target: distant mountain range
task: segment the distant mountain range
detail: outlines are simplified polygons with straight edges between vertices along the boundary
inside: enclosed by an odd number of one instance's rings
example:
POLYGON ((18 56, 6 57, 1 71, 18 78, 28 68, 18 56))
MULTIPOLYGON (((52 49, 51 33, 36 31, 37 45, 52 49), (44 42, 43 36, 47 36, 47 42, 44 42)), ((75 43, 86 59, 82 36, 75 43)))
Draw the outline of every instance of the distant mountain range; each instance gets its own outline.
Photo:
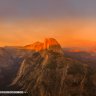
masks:
MULTIPOLYGON (((25 95, 32 96, 96 96, 96 66, 94 66, 96 62, 96 61, 92 56, 93 53, 79 51, 77 50, 66 49, 61 48, 60 44, 53 38, 48 38, 44 40, 44 43, 40 42, 32 43, 34 44, 27 45, 23 47, 8 47, 0 48, 0 86, 1 90, 22 90, 27 92, 29 93, 25 95)), ((95 54, 94 57, 95 59, 95 54)))

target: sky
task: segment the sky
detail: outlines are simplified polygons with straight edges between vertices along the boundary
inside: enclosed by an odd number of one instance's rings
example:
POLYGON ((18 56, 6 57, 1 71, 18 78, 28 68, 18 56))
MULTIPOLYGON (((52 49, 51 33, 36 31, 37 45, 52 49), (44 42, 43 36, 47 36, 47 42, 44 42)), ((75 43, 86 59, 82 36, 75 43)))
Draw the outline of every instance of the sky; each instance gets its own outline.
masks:
POLYGON ((33 42, 38 41, 43 41, 44 38, 46 38, 50 37, 55 38, 59 41, 62 46, 67 47, 71 47, 82 46, 91 44, 95 43, 96 45, 96 9, 96 1, 94 0, 0 0, 0 46, 22 46, 33 43, 33 42))

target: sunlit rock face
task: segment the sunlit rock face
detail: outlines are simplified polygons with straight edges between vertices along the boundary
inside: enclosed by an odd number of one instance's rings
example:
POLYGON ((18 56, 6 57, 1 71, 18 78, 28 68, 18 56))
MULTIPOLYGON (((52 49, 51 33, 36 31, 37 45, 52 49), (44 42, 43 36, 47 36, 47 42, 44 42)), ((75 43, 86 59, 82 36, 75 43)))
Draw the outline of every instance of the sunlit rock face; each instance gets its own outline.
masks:
POLYGON ((55 39, 51 38, 46 38, 44 44, 44 49, 50 49, 50 47, 55 46, 61 47, 60 46, 59 44, 55 39))
POLYGON ((44 44, 40 42, 36 42, 30 45, 25 46, 25 48, 30 50, 39 51, 43 50, 43 48, 44 44))
POLYGON ((46 38, 44 42, 45 43, 40 42, 36 42, 30 45, 25 46, 26 49, 37 51, 48 50, 52 50, 50 51, 62 53, 62 49, 59 43, 53 38, 46 38))
POLYGON ((53 38, 47 38, 46 40, 45 38, 44 47, 45 50, 50 50, 54 52, 57 52, 62 53, 62 49, 59 43, 53 38))

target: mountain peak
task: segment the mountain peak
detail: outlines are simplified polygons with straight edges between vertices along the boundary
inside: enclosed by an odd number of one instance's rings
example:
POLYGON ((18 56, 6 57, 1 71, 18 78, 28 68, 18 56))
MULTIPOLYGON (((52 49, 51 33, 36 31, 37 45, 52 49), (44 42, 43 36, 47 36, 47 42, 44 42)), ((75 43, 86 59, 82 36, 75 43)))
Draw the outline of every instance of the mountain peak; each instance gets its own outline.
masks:
POLYGON ((53 38, 46 38, 44 44, 44 48, 47 49, 53 46, 59 46, 60 47, 59 43, 53 38))
POLYGON ((56 52, 60 52, 61 54, 62 50, 62 49, 60 45, 57 41, 56 39, 52 38, 46 38, 44 42, 44 49, 46 50, 50 50, 56 52))
POLYGON ((35 43, 28 45, 25 46, 25 48, 30 50, 39 51, 43 50, 43 48, 44 44, 41 42, 35 42, 35 43))
POLYGON ((60 45, 56 40, 57 39, 51 38, 46 38, 44 41, 44 43, 40 42, 36 42, 32 44, 25 46, 26 49, 38 51, 45 50, 50 50, 54 52, 57 52, 62 53, 62 49, 60 45))

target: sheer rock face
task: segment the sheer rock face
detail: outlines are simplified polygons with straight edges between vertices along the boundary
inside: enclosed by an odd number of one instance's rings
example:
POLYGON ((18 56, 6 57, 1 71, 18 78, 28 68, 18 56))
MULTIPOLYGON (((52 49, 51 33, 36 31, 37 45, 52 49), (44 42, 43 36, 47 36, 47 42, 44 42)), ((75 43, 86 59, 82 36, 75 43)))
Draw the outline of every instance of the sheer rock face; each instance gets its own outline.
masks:
POLYGON ((45 39, 44 46, 45 51, 46 50, 50 50, 54 52, 62 53, 62 49, 60 45, 56 40, 52 38, 47 38, 49 39, 45 39))
POLYGON ((49 39, 45 39, 44 43, 38 42, 34 43, 30 45, 25 46, 26 49, 37 51, 48 50, 52 50, 50 51, 62 53, 62 49, 60 45, 56 40, 52 38, 47 38, 49 39))

